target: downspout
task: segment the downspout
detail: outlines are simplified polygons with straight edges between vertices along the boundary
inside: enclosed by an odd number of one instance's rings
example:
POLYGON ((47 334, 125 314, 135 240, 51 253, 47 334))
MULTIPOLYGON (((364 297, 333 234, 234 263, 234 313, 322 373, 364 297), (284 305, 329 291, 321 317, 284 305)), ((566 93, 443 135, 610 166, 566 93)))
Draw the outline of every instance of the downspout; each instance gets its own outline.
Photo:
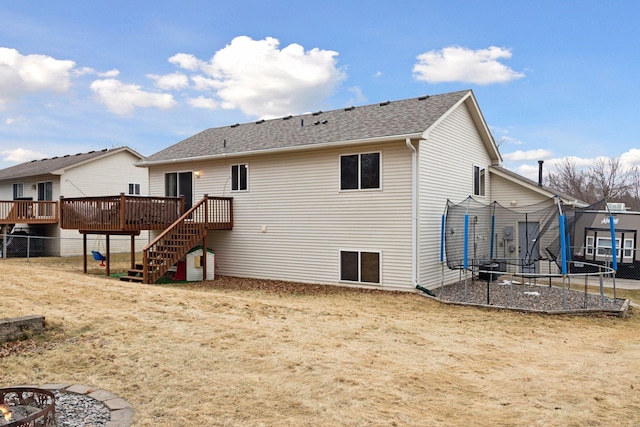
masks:
POLYGON ((417 150, 413 145, 410 138, 406 138, 406 144, 412 153, 412 182, 411 186, 412 190, 412 200, 411 213, 412 217, 411 234, 411 279, 414 287, 418 286, 418 276, 417 271, 418 265, 417 261, 418 253, 418 241, 417 237, 418 229, 418 165, 417 150))

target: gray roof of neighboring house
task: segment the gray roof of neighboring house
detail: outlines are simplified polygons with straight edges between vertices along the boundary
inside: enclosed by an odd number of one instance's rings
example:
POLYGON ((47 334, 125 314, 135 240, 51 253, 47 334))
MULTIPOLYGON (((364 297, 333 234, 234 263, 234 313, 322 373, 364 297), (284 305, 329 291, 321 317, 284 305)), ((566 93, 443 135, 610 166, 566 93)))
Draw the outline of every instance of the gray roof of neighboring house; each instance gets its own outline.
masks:
POLYGON ((51 174, 55 171, 71 167, 102 156, 113 154, 113 152, 126 150, 142 159, 141 155, 127 147, 120 147, 118 148, 101 150, 49 158, 39 160, 35 160, 0 170, 0 181, 13 179, 24 178, 41 175, 51 174))
POLYGON ((369 105, 358 107, 352 107, 329 111, 312 113, 208 129, 154 154, 137 163, 143 165, 181 159, 187 159, 244 153, 282 148, 301 147, 317 144, 364 140, 368 139, 421 134, 472 91, 467 90, 456 92, 369 105))

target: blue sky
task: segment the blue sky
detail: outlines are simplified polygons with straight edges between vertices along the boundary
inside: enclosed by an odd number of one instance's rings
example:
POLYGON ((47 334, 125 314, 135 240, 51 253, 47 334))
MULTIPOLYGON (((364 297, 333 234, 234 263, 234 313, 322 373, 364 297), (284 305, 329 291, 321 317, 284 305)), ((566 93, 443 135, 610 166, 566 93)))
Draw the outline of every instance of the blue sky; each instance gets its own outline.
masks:
POLYGON ((620 157, 625 166, 640 165, 640 111, 638 75, 640 68, 640 36, 637 30, 640 2, 632 1, 407 1, 232 1, 55 1, 30 2, 0 1, 0 168, 35 159, 126 145, 147 156, 207 128, 271 117, 472 89, 504 158, 504 166, 537 180, 537 160, 544 160, 547 171, 560 159, 572 156, 577 165, 588 165, 599 156, 620 157))

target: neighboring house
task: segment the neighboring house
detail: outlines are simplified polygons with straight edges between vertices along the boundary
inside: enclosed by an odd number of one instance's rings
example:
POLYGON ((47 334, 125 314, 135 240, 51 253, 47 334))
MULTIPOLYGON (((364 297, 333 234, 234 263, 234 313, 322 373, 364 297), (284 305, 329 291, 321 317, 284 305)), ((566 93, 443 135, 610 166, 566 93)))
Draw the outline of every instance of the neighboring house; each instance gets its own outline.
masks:
MULTIPOLYGON (((441 265, 439 258, 441 219, 447 200, 462 200, 470 195, 488 203, 493 200, 492 168, 500 165, 502 159, 471 90, 452 93, 253 122, 209 129, 146 158, 137 164, 149 168, 150 196, 185 196, 185 203, 196 202, 203 194, 233 197, 233 230, 214 230, 207 236, 207 247, 215 249, 217 273, 224 275, 359 286, 393 290, 410 290, 417 284, 431 288, 441 283, 441 265)), ((447 281, 457 280, 458 271, 444 271, 447 281)))
MULTIPOLYGON (((574 260, 592 264, 612 265, 614 255, 611 228, 612 220, 615 232, 615 253, 617 264, 616 276, 621 278, 640 279, 640 260, 638 259, 640 223, 640 212, 628 211, 623 203, 608 203, 607 206, 599 206, 595 209, 587 210, 578 217, 576 221, 573 256, 574 260)), ((593 267, 578 263, 573 270, 575 272, 594 271, 593 267)))
MULTIPOLYGON (((148 191, 148 172, 133 165, 144 157, 128 147, 115 148, 32 161, 0 170, 0 227, 4 227, 8 234, 16 230, 50 238, 44 240, 43 254, 53 256, 69 256, 82 254, 82 237, 77 230, 62 230, 58 223, 58 201, 61 196, 68 198, 126 194, 131 195, 146 195, 148 191), (19 216, 25 222, 13 223, 7 219, 16 201, 33 200, 33 207, 27 207, 26 215, 19 216)), ((114 237, 111 241, 111 252, 127 252, 130 248, 130 239, 114 237)), ((104 250, 104 236, 93 235, 89 240, 90 249, 94 248, 104 250)), ((142 247, 148 242, 148 231, 143 231, 138 238, 142 247)))

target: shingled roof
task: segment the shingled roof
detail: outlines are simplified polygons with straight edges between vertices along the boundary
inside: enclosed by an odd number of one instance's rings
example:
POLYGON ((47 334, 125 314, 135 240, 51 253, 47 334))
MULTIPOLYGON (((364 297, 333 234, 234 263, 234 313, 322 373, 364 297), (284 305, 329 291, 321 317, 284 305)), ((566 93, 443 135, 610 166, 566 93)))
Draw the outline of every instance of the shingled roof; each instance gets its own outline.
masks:
POLYGON ((5 180, 9 180, 49 174, 92 160, 99 157, 112 154, 116 152, 127 150, 142 159, 141 155, 127 147, 120 147, 112 149, 106 149, 84 153, 79 153, 72 155, 66 155, 58 157, 47 158, 39 160, 35 160, 0 170, 0 181, 5 180))
POLYGON ((139 165, 159 164, 170 161, 213 157, 226 155, 250 153, 276 149, 313 146, 319 144, 338 143, 396 136, 400 137, 419 134, 425 131, 455 105, 469 95, 472 91, 466 90, 443 94, 341 109, 323 112, 318 112, 267 120, 260 120, 248 123, 208 129, 154 154, 141 161, 139 165))

